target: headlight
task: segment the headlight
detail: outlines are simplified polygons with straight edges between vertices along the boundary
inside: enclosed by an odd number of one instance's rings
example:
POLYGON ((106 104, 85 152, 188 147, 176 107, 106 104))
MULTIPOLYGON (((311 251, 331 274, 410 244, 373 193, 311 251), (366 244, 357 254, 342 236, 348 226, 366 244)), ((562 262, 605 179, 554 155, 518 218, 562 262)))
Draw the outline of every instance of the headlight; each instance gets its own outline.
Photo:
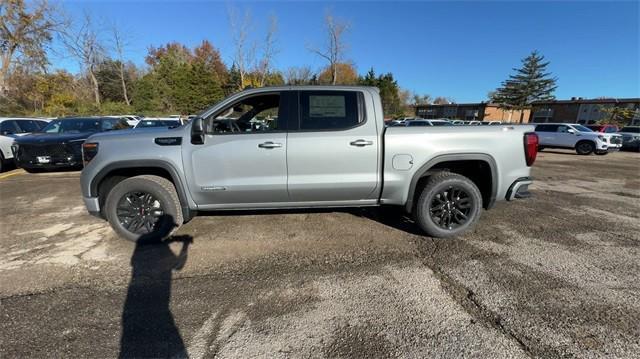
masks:
POLYGON ((99 144, 94 142, 86 142, 82 144, 82 153, 83 163, 85 166, 96 156, 98 152, 99 144))

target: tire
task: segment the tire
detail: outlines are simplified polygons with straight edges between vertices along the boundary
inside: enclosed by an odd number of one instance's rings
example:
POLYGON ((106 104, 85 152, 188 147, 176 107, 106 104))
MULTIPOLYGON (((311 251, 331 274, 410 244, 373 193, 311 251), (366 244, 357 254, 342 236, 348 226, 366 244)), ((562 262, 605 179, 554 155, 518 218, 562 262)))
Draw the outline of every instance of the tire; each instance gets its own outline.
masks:
POLYGON ((128 240, 139 243, 146 243, 157 242, 167 238, 183 224, 183 219, 180 201, 173 183, 162 177, 150 175, 142 175, 125 179, 114 186, 108 195, 105 204, 105 214, 111 226, 118 235, 128 240))
POLYGON ((26 167, 24 168, 23 168, 26 172, 31 173, 42 173, 46 171, 45 169, 39 168, 32 168, 26 167))
POLYGON ((453 237, 473 227, 479 219, 482 207, 482 196, 476 185, 468 177, 449 172, 440 172, 430 177, 421 193, 417 202, 416 213, 416 221, 426 234, 433 237, 444 238, 453 237), (462 220, 463 215, 467 218, 462 220))
POLYGON ((575 150, 576 148, 576 153, 579 155, 589 155, 595 151, 595 146, 593 142, 589 141, 579 141, 576 145, 575 150))
POLYGON ((608 154, 608 151, 595 151, 595 154, 598 155, 603 156, 608 154))

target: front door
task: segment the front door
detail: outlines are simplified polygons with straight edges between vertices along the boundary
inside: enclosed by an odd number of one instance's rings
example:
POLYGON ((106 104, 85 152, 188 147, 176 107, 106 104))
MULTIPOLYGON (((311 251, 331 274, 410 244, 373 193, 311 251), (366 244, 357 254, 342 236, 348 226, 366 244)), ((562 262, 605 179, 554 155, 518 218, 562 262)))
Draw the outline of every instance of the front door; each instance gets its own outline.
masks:
POLYGON ((290 128, 287 143, 288 188, 290 200, 294 202, 357 202, 377 199, 378 173, 378 153, 380 146, 378 134, 372 107, 369 119, 365 110, 364 93, 353 91, 300 91, 299 96, 299 124, 294 128, 290 128))
POLYGON ((287 167, 286 162, 287 140, 286 128, 288 116, 288 106, 282 106, 286 102, 287 92, 277 92, 265 94, 250 95, 215 113, 204 120, 206 131, 204 144, 196 145, 190 143, 182 145, 189 148, 183 152, 183 162, 191 174, 188 178, 190 190, 194 200, 201 208, 262 207, 258 204, 288 201, 287 186, 287 167))

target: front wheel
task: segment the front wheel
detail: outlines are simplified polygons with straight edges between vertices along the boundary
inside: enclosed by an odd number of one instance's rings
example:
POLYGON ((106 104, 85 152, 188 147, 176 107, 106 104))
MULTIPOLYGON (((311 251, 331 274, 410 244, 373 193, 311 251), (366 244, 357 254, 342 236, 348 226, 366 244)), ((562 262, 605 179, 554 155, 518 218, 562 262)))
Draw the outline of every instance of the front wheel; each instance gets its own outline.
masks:
POLYGON ((112 228, 122 237, 135 242, 153 242, 168 238, 183 222, 183 218, 179 199, 173 183, 162 177, 150 175, 142 175, 126 179, 115 185, 108 195, 105 204, 105 214, 112 228))
POLYGON ((482 204, 482 196, 476 185, 468 178, 458 174, 447 172, 441 172, 430 177, 419 198, 416 210, 416 220, 424 232, 430 236, 444 238, 456 236, 470 228, 479 220, 482 204))
POLYGON ((576 144, 576 148, 575 148, 578 155, 589 155, 595 151, 595 146, 593 142, 589 141, 581 141, 576 144))

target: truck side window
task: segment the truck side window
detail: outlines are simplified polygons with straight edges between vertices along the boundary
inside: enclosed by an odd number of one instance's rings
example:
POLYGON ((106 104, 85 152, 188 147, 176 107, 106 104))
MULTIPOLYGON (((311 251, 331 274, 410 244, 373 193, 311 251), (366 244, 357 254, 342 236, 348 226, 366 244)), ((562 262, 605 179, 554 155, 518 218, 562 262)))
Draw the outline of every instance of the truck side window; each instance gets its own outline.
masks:
POLYGON ((283 131, 284 125, 279 122, 280 112, 280 94, 271 93, 247 97, 229 106, 218 113, 213 115, 209 123, 210 128, 209 133, 219 134, 232 133, 247 133, 277 131, 283 131))
POLYGON ((352 128, 364 122, 364 117, 359 115, 358 107, 358 93, 353 91, 349 92, 345 91, 303 91, 300 95, 300 130, 335 130, 352 128))

